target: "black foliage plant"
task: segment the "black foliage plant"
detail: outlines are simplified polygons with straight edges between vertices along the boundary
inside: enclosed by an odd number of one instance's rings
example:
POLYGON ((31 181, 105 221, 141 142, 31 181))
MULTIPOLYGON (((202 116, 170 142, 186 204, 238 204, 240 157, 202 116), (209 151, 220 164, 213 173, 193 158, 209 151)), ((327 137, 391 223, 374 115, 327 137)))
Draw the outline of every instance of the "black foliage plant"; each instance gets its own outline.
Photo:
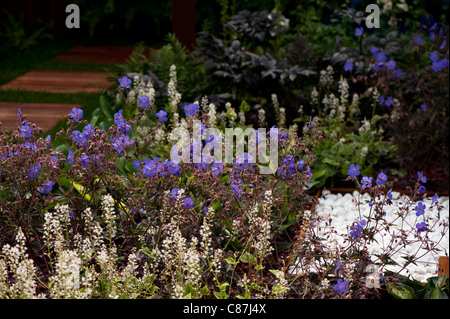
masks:
POLYGON ((253 98, 254 100, 265 101, 269 100, 272 93, 276 93, 288 99, 295 97, 293 89, 300 76, 308 76, 314 74, 311 65, 311 60, 301 59, 302 52, 306 51, 306 56, 312 55, 304 41, 297 37, 289 45, 285 43, 292 37, 286 35, 288 28, 288 20, 278 13, 265 11, 253 12, 243 11, 230 18, 225 27, 233 32, 230 40, 219 38, 207 31, 200 32, 196 50, 192 53, 199 59, 202 60, 206 73, 211 76, 212 83, 211 88, 218 93, 230 92, 236 100, 253 98), (300 45, 297 49, 296 44, 300 45))

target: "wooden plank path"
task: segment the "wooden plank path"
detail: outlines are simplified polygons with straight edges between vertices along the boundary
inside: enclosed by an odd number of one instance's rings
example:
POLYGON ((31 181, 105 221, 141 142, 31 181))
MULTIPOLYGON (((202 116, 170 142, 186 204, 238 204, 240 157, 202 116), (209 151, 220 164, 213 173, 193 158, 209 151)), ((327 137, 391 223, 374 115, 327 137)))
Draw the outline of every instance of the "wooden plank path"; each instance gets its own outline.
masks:
POLYGON ((59 120, 64 118, 70 114, 72 108, 79 107, 79 105, 71 104, 47 103, 29 103, 7 102, 0 102, 0 121, 2 124, 0 130, 5 131, 18 129, 16 128, 22 124, 17 119, 18 108, 20 108, 22 113, 30 123, 33 123, 44 130, 47 130, 53 127, 59 120))
MULTIPOLYGON (((0 90, 18 90, 37 91, 53 93, 76 93, 80 92, 91 93, 96 93, 101 92, 103 88, 110 88, 113 84, 113 80, 109 78, 107 72, 91 71, 67 71, 45 70, 32 70, 27 73, 5 84, 0 86, 0 90)), ((28 120, 45 130, 52 128, 59 120, 69 114, 73 107, 81 107, 78 105, 59 103, 30 103, 0 102, 0 123, 1 121, 0 131, 16 129, 20 122, 17 122, 17 112, 19 107, 28 120)), ((99 64, 103 65, 110 64, 125 63, 129 56, 135 48, 131 46, 124 47, 116 46, 75 46, 64 53, 54 58, 55 61, 63 61, 69 63, 80 63, 99 64)))
POLYGON ((16 89, 32 91, 42 91, 54 93, 71 93, 84 92, 91 93, 100 92, 103 87, 108 88, 113 85, 106 72, 94 71, 64 71, 42 70, 33 70, 1 86, 0 89, 16 89))

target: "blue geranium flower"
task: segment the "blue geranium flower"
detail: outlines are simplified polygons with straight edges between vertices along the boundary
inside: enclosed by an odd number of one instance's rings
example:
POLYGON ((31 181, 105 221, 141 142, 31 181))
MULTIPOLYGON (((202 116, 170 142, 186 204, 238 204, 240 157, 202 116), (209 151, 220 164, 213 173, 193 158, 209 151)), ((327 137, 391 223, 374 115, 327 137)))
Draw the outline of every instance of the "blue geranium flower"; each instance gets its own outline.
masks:
POLYGON ((420 201, 416 207, 415 205, 416 216, 420 216, 424 214, 426 206, 426 205, 421 202, 420 201))
POLYGON ((392 71, 395 70, 396 64, 396 62, 395 61, 391 59, 392 60, 389 60, 386 64, 387 69, 392 71))
POLYGON ((420 222, 422 223, 417 223, 416 225, 417 231, 420 232, 418 233, 423 232, 427 230, 426 223, 427 222, 420 222))
POLYGON ((49 194, 52 190, 54 183, 52 181, 48 181, 48 182, 43 183, 39 189, 40 192, 44 194, 49 194))
POLYGON ((346 292, 347 292, 348 288, 348 282, 345 280, 338 279, 338 281, 336 285, 334 286, 334 290, 340 295, 346 292))
POLYGON ((160 121, 165 122, 163 121, 167 121, 167 112, 163 111, 165 110, 160 110, 157 114, 156 112, 156 116, 159 120, 160 121))
POLYGON ((70 114, 70 116, 73 120, 78 121, 83 117, 83 110, 82 110, 78 108, 73 108, 70 114))
POLYGON ((439 53, 436 51, 434 51, 430 53, 430 60, 433 62, 437 62, 439 58, 439 53))
POLYGON ((138 101, 138 105, 141 106, 144 110, 150 105, 150 101, 148 96, 140 96, 138 101))
POLYGON ((362 185, 361 187, 362 189, 369 188, 372 186, 372 179, 373 181, 372 177, 370 177, 364 176, 361 181, 362 185))
POLYGON ((193 200, 189 197, 183 200, 183 206, 187 209, 191 209, 194 205, 194 204, 193 200))
POLYGON ((387 176, 382 172, 377 176, 376 183, 378 185, 383 185, 385 184, 387 180, 387 176))
POLYGON ((347 61, 344 66, 344 71, 350 71, 350 73, 353 69, 353 63, 349 61, 347 61))
POLYGON ((125 76, 121 78, 120 77, 119 82, 120 86, 127 88, 129 88, 131 84, 131 80, 126 76, 125 76))
POLYGON ((39 164, 38 162, 36 166, 31 166, 30 171, 29 169, 28 173, 27 173, 30 178, 30 179, 34 179, 39 177, 39 174, 41 170, 40 162, 39 164))
POLYGON ((359 165, 357 165, 351 164, 348 170, 348 174, 353 178, 354 178, 360 174, 359 168, 360 169, 359 165))
POLYGON ((386 54, 383 52, 381 52, 377 54, 376 57, 376 61, 379 62, 385 62, 387 57, 386 58, 386 54))
POLYGON ((67 163, 69 164, 73 164, 74 162, 74 155, 72 151, 70 150, 68 150, 67 163))
POLYGON ((363 27, 359 27, 355 29, 355 34, 356 36, 360 36, 362 35, 364 31, 363 27))
POLYGON ((22 136, 26 138, 30 138, 32 133, 32 129, 28 125, 24 125, 20 127, 20 131, 22 136))
POLYGON ((83 155, 82 155, 80 159, 81 159, 81 163, 84 168, 86 168, 88 166, 89 162, 89 156, 85 154, 83 155))
POLYGON ((418 45, 419 45, 423 42, 423 38, 419 35, 415 35, 414 38, 414 42, 418 45))
POLYGON ((190 116, 196 115, 195 114, 199 109, 199 108, 198 104, 189 104, 184 106, 185 113, 190 116))

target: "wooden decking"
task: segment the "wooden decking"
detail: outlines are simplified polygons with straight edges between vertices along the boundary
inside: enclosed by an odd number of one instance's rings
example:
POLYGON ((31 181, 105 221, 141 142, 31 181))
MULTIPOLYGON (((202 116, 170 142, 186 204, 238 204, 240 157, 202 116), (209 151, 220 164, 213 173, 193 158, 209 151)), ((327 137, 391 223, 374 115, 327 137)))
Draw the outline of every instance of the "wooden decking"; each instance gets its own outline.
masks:
POLYGON ((61 119, 69 115, 73 107, 80 107, 79 105, 71 104, 40 103, 29 103, 7 102, 0 102, 0 120, 1 124, 0 129, 4 131, 16 129, 22 123, 17 121, 18 117, 17 115, 19 107, 21 109, 21 113, 26 116, 27 121, 35 124, 44 130, 50 129, 61 119))
MULTIPOLYGON (((76 93, 80 92, 93 93, 101 92, 103 88, 110 88, 113 84, 113 79, 109 79, 107 72, 91 71, 67 71, 45 70, 33 70, 7 83, 0 86, 0 90, 16 90, 37 91, 53 93, 76 93)), ((17 112, 19 107, 28 120, 45 130, 52 128, 60 119, 68 115, 73 107, 83 107, 79 105, 75 105, 59 103, 36 103, 39 101, 31 101, 35 103, 0 102, 0 130, 7 130, 16 129, 20 123, 17 120, 17 112)), ((133 51, 134 47, 107 46, 76 46, 53 59, 56 61, 64 61, 68 63, 80 63, 99 64, 103 65, 112 64, 125 63, 129 56, 133 51)))
POLYGON ((53 93, 69 93, 86 92, 90 93, 95 92, 100 92, 103 87, 108 88, 113 84, 109 79, 106 72, 92 71, 63 71, 41 70, 33 70, 1 86, 0 89, 16 89, 34 91, 43 91, 53 93))

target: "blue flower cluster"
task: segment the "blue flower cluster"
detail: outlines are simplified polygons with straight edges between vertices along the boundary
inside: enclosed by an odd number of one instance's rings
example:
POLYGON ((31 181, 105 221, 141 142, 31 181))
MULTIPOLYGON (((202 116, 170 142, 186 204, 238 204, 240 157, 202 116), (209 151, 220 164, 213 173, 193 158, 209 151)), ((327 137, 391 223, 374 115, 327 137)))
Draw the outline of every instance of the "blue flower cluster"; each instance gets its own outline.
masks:
POLYGON ((180 167, 178 163, 172 161, 166 160, 162 161, 157 157, 150 159, 145 159, 141 161, 137 160, 133 161, 133 165, 134 169, 140 170, 140 171, 145 177, 150 178, 156 176, 162 177, 165 176, 179 176, 180 171, 180 167))

